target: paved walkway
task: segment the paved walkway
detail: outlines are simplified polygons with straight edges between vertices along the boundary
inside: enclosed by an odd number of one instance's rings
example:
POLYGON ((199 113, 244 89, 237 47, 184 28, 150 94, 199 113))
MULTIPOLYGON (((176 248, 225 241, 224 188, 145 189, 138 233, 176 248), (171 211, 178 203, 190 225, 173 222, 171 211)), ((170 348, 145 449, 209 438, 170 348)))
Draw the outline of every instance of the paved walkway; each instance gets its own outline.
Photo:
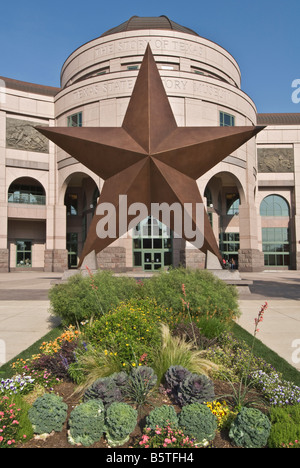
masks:
POLYGON ((252 334, 254 330, 254 319, 256 318, 261 306, 267 301, 268 307, 264 314, 264 318, 259 327, 258 338, 271 349, 300 371, 300 272, 295 271, 271 272, 266 271, 261 273, 247 273, 241 274, 242 279, 252 280, 254 284, 250 287, 250 294, 241 294, 239 303, 242 314, 240 319, 236 321, 245 329, 252 334))
MULTIPOLYGON (((261 324, 258 338, 287 361, 300 371, 300 272, 292 271, 285 272, 269 272, 241 274, 242 279, 247 279, 253 281, 249 294, 241 293, 239 302, 242 314, 238 322, 241 326, 252 334, 254 329, 254 321, 262 304, 267 300, 268 308, 264 316, 264 320, 261 324)), ((8 361, 42 337, 54 326, 49 310, 48 291, 53 281, 60 279, 62 275, 57 273, 17 272, 18 273, 0 274, 0 364, 8 361)))

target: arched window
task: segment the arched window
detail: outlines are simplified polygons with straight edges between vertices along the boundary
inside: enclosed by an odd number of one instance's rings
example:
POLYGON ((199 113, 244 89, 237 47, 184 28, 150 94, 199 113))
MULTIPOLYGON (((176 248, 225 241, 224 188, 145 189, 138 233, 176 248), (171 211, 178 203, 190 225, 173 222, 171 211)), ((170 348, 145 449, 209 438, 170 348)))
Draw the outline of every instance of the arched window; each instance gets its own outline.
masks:
POLYGON ((45 190, 39 182, 34 179, 28 178, 20 178, 13 182, 10 186, 8 192, 8 203, 28 204, 41 205, 46 205, 46 199, 45 190))
POLYGON ((260 215, 263 216, 286 217, 290 216, 290 210, 288 202, 282 197, 278 195, 270 195, 266 197, 265 197, 260 206, 260 215))

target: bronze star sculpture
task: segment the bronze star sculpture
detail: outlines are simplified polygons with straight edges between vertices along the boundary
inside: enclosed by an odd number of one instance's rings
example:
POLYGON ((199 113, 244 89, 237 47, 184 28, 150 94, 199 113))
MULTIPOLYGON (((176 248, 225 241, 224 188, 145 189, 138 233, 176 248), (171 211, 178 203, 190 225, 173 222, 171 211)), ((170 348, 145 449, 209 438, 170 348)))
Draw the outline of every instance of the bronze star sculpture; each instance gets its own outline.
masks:
MULTIPOLYGON (((264 128, 252 126, 244 127, 178 127, 176 122, 149 45, 148 44, 123 123, 121 127, 69 127, 52 128, 36 127, 39 131, 61 148, 91 170, 105 181, 98 203, 111 203, 116 209, 116 232, 120 236, 126 233, 129 224, 137 215, 128 215, 128 225, 120 232, 121 225, 118 213, 119 195, 127 195, 128 206, 136 202, 145 204, 149 211, 152 203, 166 203, 170 205, 179 202, 182 206, 187 203, 203 203, 196 180, 200 177, 264 128)), ((115 241, 114 237, 99 238, 96 229, 97 225, 103 214, 97 215, 96 209, 83 250, 78 267, 82 265, 85 257, 94 250, 96 254, 115 241)), ((219 249, 206 212, 204 222, 204 243, 200 250, 204 252, 211 251, 221 260, 219 249)), ((194 209, 191 218, 192 226, 197 229, 194 209)), ((169 228, 174 229, 174 220, 171 219, 169 228)), ((182 230, 182 237, 191 242, 185 235, 182 230)))

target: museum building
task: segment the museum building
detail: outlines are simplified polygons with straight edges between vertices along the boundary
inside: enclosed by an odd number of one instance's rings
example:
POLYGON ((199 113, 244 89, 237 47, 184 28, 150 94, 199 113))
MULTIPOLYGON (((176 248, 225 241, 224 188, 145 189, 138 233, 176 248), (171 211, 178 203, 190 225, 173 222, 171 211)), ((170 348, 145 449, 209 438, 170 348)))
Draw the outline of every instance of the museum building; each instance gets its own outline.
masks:
MULTIPOLYGON (((33 127, 40 125, 54 127, 78 126, 95 127, 120 127, 122 123, 147 44, 150 46, 178 126, 249 126, 260 125, 266 128, 200 178, 197 182, 223 258, 229 261, 233 260, 240 271, 261 271, 265 269, 300 269, 300 114, 259 114, 253 101, 241 88, 241 74, 238 63, 223 47, 174 22, 165 16, 155 17, 134 17, 76 49, 63 64, 61 72, 61 88, 56 88, 0 77, 0 236, 0 272, 29 269, 58 272, 77 267, 78 262, 104 181, 46 138, 33 127)), ((180 265, 195 268, 206 268, 206 256, 186 241, 173 235, 165 226, 149 216, 136 228, 134 236, 127 233, 97 255, 98 267, 121 271, 135 270, 154 271, 180 265)))

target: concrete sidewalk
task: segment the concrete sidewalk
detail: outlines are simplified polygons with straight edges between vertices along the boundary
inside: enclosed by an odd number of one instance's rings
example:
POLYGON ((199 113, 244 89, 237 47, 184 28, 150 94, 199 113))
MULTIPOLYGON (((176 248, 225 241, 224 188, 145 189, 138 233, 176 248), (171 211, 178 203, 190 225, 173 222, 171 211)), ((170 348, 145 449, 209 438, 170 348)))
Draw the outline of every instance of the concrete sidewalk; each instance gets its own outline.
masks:
POLYGON ((48 292, 51 286, 51 282, 60 279, 62 275, 56 273, 24 272, 16 273, 0 274, 0 365, 10 360, 26 349, 46 334, 57 324, 50 315, 49 310, 50 303, 48 299, 48 292))
MULTIPOLYGON (((250 294, 241 293, 239 302, 242 314, 237 321, 242 327, 252 334, 254 329, 254 319, 256 318, 262 304, 269 302, 257 337, 265 344, 300 371, 300 272, 292 271, 276 272, 270 272, 241 274, 242 279, 252 280, 254 284, 250 286, 250 294)), ((61 280, 62 274, 33 272, 0 274, 0 365, 16 356, 50 331, 54 325, 49 311, 48 292, 53 282, 61 280)))
POLYGON ((263 322, 260 323, 257 338, 283 358, 293 366, 300 371, 300 272, 294 271, 272 271, 268 272, 266 271, 261 273, 241 273, 242 279, 253 280, 253 285, 249 287, 251 294, 241 294, 239 302, 242 315, 236 322, 250 333, 253 334, 255 325, 254 322, 262 305, 268 301, 268 307, 264 314, 263 322))

